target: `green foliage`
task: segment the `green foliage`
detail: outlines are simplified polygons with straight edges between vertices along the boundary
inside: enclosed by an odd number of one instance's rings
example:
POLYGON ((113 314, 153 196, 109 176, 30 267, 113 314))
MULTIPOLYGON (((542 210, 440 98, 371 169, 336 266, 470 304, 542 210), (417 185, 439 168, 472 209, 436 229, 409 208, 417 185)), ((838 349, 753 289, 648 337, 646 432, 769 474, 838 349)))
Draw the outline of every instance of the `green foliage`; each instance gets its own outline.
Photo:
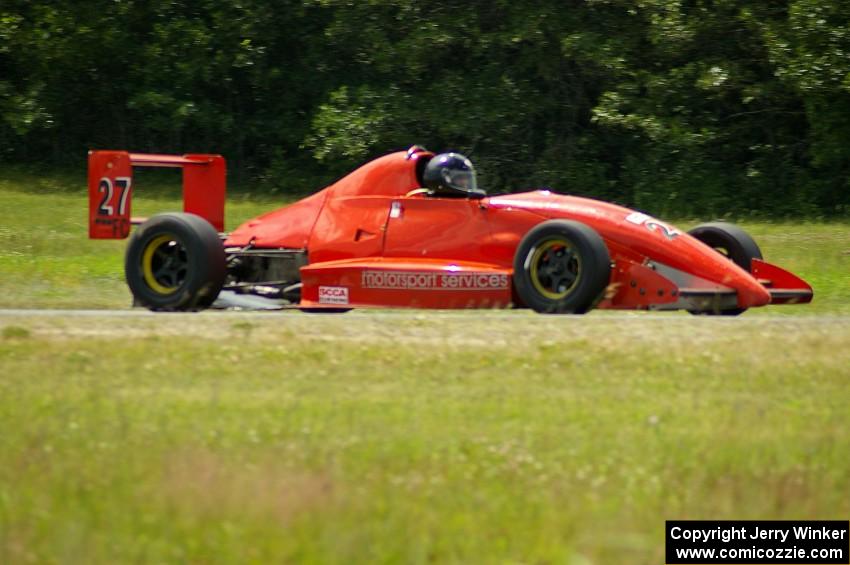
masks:
POLYGON ((341 158, 355 160, 363 160, 377 143, 385 126, 388 114, 386 105, 382 102, 383 98, 367 87, 361 87, 352 97, 347 86, 343 86, 330 94, 330 102, 320 105, 313 121, 313 133, 307 138, 307 146, 311 147, 317 160, 322 161, 341 158))
POLYGON ((264 190, 297 193, 313 190, 368 158, 418 143, 437 150, 454 149, 468 153, 480 168, 482 184, 494 192, 549 186, 558 190, 612 199, 660 214, 818 216, 847 214, 850 200, 850 7, 825 0, 717 0, 620 2, 611 0, 517 2, 495 1, 416 3, 387 0, 356 2, 337 0, 247 0, 237 3, 180 0, 56 2, 44 3, 9 0, 0 10, 0 160, 80 165, 87 149, 124 147, 136 150, 224 153, 237 179, 259 181, 264 190))

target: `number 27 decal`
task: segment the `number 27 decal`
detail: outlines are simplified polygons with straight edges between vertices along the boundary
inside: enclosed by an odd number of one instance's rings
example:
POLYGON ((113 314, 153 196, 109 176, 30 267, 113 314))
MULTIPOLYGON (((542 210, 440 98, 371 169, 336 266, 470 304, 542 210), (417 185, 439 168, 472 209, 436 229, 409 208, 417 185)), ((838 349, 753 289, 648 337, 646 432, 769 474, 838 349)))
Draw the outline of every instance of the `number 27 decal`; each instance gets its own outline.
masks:
POLYGON ((124 215, 126 212, 126 207, 132 181, 131 177, 116 177, 113 186, 113 181, 108 177, 102 177, 99 183, 98 190, 103 196, 97 210, 98 215, 104 215, 111 216, 115 214, 114 209, 111 203, 116 186, 120 191, 118 207, 118 215, 124 215))

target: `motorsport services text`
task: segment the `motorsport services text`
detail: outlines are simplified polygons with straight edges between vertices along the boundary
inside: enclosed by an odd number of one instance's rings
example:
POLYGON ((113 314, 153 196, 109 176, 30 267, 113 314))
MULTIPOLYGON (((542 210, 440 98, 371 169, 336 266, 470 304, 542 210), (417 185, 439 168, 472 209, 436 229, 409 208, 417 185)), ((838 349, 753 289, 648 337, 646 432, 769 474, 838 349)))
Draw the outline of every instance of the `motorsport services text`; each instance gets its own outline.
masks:
POLYGON ((671 564, 691 563, 695 564, 712 563, 743 563, 846 564, 850 563, 850 521, 700 521, 666 521, 666 563, 671 564))

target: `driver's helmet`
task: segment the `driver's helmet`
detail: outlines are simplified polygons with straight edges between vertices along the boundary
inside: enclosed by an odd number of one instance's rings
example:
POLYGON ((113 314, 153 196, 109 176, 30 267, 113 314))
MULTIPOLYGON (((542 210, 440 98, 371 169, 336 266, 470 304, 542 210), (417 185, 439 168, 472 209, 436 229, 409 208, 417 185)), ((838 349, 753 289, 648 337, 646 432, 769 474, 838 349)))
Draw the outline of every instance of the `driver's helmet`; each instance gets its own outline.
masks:
POLYGON ((470 160, 461 154, 451 152, 437 155, 430 159, 423 172, 423 179, 425 186, 435 194, 440 195, 456 196, 461 195, 465 196, 486 195, 485 191, 478 188, 475 169, 470 160))

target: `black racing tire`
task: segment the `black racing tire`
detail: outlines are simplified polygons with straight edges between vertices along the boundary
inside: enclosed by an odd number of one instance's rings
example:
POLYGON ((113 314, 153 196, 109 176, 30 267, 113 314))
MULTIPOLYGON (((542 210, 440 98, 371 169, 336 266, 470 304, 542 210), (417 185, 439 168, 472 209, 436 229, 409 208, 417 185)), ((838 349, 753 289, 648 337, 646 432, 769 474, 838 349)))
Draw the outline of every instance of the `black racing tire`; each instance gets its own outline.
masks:
POLYGON ((688 234, 703 242, 731 260, 746 271, 751 272, 751 259, 762 259, 761 250, 752 237, 739 227, 729 223, 721 222, 714 222, 699 225, 689 231, 688 234))
POLYGON ((601 236, 590 227, 579 222, 566 220, 550 220, 537 225, 526 234, 520 243, 515 254, 513 282, 516 295, 524 305, 540 313, 567 314, 582 314, 592 309, 602 297, 610 279, 611 264, 608 250, 601 236))
MULTIPOLYGON (((762 254, 760 248, 750 235, 737 226, 724 222, 712 222, 699 225, 689 231, 688 234, 696 238, 733 262, 750 273, 752 259, 762 259, 762 254)), ((736 316, 742 314, 747 308, 734 308, 725 310, 707 311, 688 311, 693 315, 709 315, 736 316)))
POLYGON ((225 250, 216 229, 204 219, 196 215, 187 213, 167 213, 154 216, 142 224, 131 236, 125 256, 125 278, 134 298, 134 303, 156 311, 191 311, 205 309, 212 305, 222 288, 227 271, 225 250))

